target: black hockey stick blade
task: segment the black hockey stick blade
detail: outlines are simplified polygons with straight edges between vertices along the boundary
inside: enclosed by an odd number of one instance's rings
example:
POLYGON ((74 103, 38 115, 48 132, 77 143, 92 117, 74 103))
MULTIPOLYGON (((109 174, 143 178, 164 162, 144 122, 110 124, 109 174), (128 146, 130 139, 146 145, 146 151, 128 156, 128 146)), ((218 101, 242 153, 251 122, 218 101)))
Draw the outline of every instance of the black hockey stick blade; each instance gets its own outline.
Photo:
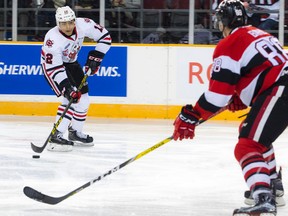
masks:
MULTIPOLYGON (((52 135, 54 134, 57 128, 58 127, 54 125, 56 124, 54 124, 53 128, 50 134, 43 145, 42 146, 38 146, 34 145, 31 141, 31 147, 33 151, 37 153, 41 153, 45 148, 50 140, 52 135)), ((59 117, 61 118, 58 120, 59 124, 62 120, 62 117, 59 117)), ((66 110, 65 114, 67 112, 66 110)))
POLYGON ((40 153, 45 149, 46 145, 45 143, 44 145, 40 147, 35 145, 31 142, 31 147, 34 152, 39 153, 40 153))
POLYGON ((42 202, 48 204, 54 205, 81 191, 86 188, 108 176, 124 167, 156 149, 165 144, 169 142, 174 138, 172 136, 163 140, 151 147, 145 150, 133 157, 119 165, 111 169, 105 173, 90 181, 77 188, 63 196, 59 197, 54 197, 46 195, 28 186, 25 186, 23 190, 24 194, 28 197, 39 202, 42 202))
POLYGON ((68 110, 72 103, 72 99, 71 99, 68 104, 64 111, 63 112, 63 113, 56 123, 54 124, 53 128, 45 142, 42 146, 38 146, 34 145, 31 141, 31 147, 33 151, 37 153, 41 153, 45 148, 50 140, 52 136, 56 131, 58 126, 61 122, 64 116, 68 110))
POLYGON ((37 201, 49 204, 54 205, 67 198, 64 196, 65 197, 61 197, 55 198, 57 197, 51 197, 47 195, 43 194, 36 190, 30 187, 26 186, 25 186, 23 190, 24 194, 28 197, 37 201))
MULTIPOLYGON (((96 182, 97 182, 117 171, 131 163, 137 160, 147 154, 151 152, 169 142, 173 140, 173 136, 170 136, 151 147, 145 150, 133 157, 127 160, 121 164, 111 169, 105 173, 75 189, 67 194, 60 197, 54 197, 47 195, 44 194, 28 186, 25 186, 23 190, 24 194, 28 197, 34 200, 48 204, 54 205, 59 203, 64 200, 90 186, 96 182)), ((224 107, 218 111, 215 115, 211 116, 212 117, 228 108, 224 107)), ((205 120, 200 120, 197 125, 199 125, 203 123, 209 119, 205 120)))

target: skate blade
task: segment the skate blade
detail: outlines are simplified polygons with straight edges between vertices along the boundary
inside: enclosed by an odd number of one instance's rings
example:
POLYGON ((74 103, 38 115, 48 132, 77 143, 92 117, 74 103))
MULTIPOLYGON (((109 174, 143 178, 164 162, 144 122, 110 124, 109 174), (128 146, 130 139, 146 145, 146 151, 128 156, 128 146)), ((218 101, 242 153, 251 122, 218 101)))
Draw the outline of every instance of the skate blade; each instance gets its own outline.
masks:
MULTIPOLYGON (((286 203, 283 197, 284 196, 276 196, 276 206, 278 207, 282 207, 286 205, 286 203)), ((251 206, 255 205, 255 201, 252 199, 248 198, 247 197, 244 201, 245 204, 251 206)))
POLYGON ((89 143, 84 143, 76 141, 72 141, 74 142, 74 146, 77 147, 90 147, 94 146, 94 143, 93 142, 89 143))
POLYGON ((276 213, 234 213, 233 216, 276 216, 276 213))
POLYGON ((73 146, 71 145, 62 145, 51 143, 49 143, 49 146, 47 148, 48 151, 55 152, 69 152, 73 150, 73 146))

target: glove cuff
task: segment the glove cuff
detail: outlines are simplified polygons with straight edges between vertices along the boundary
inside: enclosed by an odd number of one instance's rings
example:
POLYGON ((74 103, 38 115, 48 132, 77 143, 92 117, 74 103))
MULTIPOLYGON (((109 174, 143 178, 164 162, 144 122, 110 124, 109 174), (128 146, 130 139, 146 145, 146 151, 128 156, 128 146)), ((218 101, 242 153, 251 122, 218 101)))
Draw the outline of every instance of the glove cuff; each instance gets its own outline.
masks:
POLYGON ((60 90, 62 93, 64 89, 71 88, 71 85, 68 79, 69 78, 64 79, 59 85, 60 90))
POLYGON ((188 118, 191 116, 196 117, 194 118, 200 119, 200 114, 194 110, 193 106, 190 104, 185 105, 187 106, 182 107, 181 113, 186 117, 186 114, 188 118))
POLYGON ((91 56, 102 59, 104 58, 105 54, 99 51, 95 50, 91 50, 90 52, 89 50, 89 56, 91 56))
POLYGON ((199 122, 200 116, 197 112, 196 113, 193 109, 193 106, 189 104, 190 105, 187 105, 183 107, 182 108, 179 118, 180 116, 181 120, 187 123, 192 124, 197 124, 198 120, 199 122))

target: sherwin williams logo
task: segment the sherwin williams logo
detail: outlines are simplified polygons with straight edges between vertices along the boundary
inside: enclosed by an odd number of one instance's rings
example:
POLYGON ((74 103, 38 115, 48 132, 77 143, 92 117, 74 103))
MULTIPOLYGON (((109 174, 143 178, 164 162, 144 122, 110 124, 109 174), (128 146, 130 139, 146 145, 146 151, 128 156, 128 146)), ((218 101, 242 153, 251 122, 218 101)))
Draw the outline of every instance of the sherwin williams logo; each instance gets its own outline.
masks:
POLYGON ((0 75, 43 75, 43 73, 40 65, 7 65, 3 62, 0 62, 0 75))
MULTIPOLYGON (((1 81, 0 90, 0 94, 41 95, 54 95, 54 92, 50 88, 45 79, 40 62, 41 45, 0 45, 1 54, 13 49, 17 53, 30 53, 22 58, 18 58, 14 55, 2 55, 0 61, 0 77, 1 81)), ((106 55, 97 74, 88 78, 89 86, 89 95, 93 96, 118 97, 127 97, 127 47, 112 47, 106 55)), ((78 61, 82 67, 85 65, 87 54, 91 49, 95 49, 95 46, 83 46, 80 53, 79 52, 78 61)))
POLYGON ((100 69, 95 75, 95 76, 108 77, 119 77, 122 75, 117 71, 119 71, 119 67, 100 67, 100 69))
MULTIPOLYGON (((30 76, 31 75, 43 75, 43 72, 40 65, 7 65, 3 62, 0 62, 0 75, 26 75, 30 76)), ((104 67, 100 67, 100 69, 98 72, 95 76, 104 77, 121 77, 121 75, 119 72, 119 67, 114 67, 110 66, 106 67, 102 66, 104 67)))

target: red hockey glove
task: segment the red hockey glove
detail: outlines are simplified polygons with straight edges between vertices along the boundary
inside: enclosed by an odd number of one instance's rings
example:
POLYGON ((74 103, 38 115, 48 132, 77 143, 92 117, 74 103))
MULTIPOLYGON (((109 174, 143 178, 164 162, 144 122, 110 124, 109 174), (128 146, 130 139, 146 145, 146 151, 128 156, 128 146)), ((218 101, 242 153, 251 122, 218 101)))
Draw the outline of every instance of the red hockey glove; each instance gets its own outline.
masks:
POLYGON ((186 139, 193 139, 194 135, 195 126, 199 120, 199 115, 193 110, 193 106, 191 105, 187 105, 183 107, 182 108, 180 113, 174 122, 174 129, 173 138, 175 141, 179 139, 181 140, 185 138, 186 139))
POLYGON ((72 99, 73 99, 73 103, 78 103, 81 97, 81 92, 75 91, 71 85, 68 79, 64 79, 59 85, 60 89, 61 89, 62 95, 70 101, 72 99))
POLYGON ((243 103, 237 94, 234 94, 232 97, 232 101, 228 106, 228 110, 233 112, 245 109, 248 107, 244 104, 243 103))
POLYGON ((87 70, 89 74, 87 75, 93 75, 97 73, 100 67, 100 65, 103 59, 105 54, 101 52, 94 50, 93 50, 89 52, 85 66, 91 69, 92 70, 87 70))

